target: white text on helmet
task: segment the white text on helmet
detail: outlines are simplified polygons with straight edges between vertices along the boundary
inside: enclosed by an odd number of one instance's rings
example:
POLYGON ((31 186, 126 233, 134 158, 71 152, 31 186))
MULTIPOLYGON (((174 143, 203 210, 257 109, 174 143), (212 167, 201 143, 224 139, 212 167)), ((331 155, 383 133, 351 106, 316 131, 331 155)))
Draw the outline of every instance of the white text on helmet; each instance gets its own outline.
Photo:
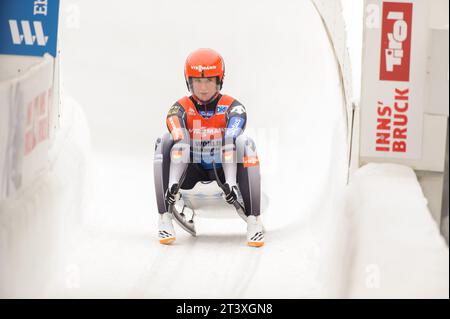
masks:
POLYGON ((191 66, 191 69, 196 70, 200 72, 204 71, 205 70, 215 70, 216 68, 216 66, 205 66, 199 65, 197 66, 191 66))

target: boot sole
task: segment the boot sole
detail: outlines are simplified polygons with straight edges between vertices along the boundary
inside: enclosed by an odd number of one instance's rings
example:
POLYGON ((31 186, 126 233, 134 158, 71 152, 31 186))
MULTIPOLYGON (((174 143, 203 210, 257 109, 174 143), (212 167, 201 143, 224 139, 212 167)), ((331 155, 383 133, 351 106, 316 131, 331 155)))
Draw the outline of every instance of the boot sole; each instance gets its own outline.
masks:
POLYGON ((248 246, 253 247, 260 247, 264 246, 264 242, 248 242, 248 244, 247 242, 248 246))
POLYGON ((168 245, 175 241, 176 239, 175 237, 171 237, 169 238, 161 239, 159 240, 160 244, 167 245, 168 245))

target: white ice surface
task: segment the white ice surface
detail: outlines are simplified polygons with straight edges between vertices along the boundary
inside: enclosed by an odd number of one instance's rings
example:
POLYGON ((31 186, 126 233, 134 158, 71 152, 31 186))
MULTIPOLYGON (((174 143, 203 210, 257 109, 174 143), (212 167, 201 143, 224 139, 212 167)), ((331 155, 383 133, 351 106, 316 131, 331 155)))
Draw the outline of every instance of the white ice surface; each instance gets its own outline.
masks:
POLYGON ((85 109, 91 127, 95 152, 91 192, 91 208, 83 213, 84 227, 74 239, 56 281, 56 288, 47 294, 52 297, 208 297, 256 297, 330 297, 342 295, 346 262, 342 227, 340 194, 344 187, 347 175, 345 112, 336 62, 321 20, 310 1, 288 1, 282 6, 272 1, 201 1, 152 2, 140 1, 127 7, 120 1, 79 3, 80 28, 63 30, 62 51, 63 84, 85 109), (247 133, 256 140, 261 162, 263 192, 269 201, 263 217, 267 232, 266 246, 260 250, 246 247, 245 226, 241 219, 197 219, 198 238, 192 238, 177 227, 177 243, 168 247, 159 245, 157 238, 157 214, 153 187, 152 160, 154 140, 165 131, 165 115, 171 104, 186 93, 182 71, 185 56, 196 47, 212 47, 222 53, 226 61, 225 93, 234 96, 246 106, 249 117, 247 133), (220 19, 185 19, 209 11, 221 15, 220 19), (99 14, 106 8, 107 14, 99 14))

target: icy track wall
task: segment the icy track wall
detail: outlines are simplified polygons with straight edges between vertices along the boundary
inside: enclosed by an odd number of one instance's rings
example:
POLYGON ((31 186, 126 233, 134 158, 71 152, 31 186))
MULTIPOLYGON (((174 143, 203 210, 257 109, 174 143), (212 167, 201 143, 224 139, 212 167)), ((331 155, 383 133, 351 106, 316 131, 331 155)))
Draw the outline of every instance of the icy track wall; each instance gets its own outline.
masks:
POLYGON ((0 55, 0 225, 0 297, 24 297, 37 296, 43 289, 58 261, 56 256, 61 249, 69 230, 78 220, 77 213, 82 202, 82 193, 85 176, 87 159, 88 131, 83 113, 74 103, 67 103, 62 115, 60 109, 57 61, 49 55, 42 57, 33 57, 6 55, 0 55))
MULTIPOLYGON (((333 298, 337 297, 342 298, 349 296, 349 290, 348 283, 353 275, 351 271, 351 250, 348 249, 349 243, 352 239, 346 213, 345 195, 340 190, 344 183, 348 181, 350 174, 353 121, 354 113, 352 78, 352 69, 348 50, 346 24, 343 15, 342 1, 338 0, 331 1, 327 0, 311 0, 321 18, 335 57, 338 73, 340 80, 341 101, 336 101, 336 105, 342 105, 342 119, 345 119, 345 128, 347 136, 345 148, 346 162, 345 172, 346 176, 345 182, 343 174, 339 173, 340 168, 338 157, 333 163, 337 166, 330 171, 330 176, 329 187, 325 189, 323 195, 329 198, 329 204, 324 206, 336 212, 330 216, 330 235, 334 241, 330 246, 327 252, 329 256, 328 262, 333 265, 334 269, 326 280, 334 283, 329 285, 330 291, 324 296, 333 298)), ((342 141, 334 140, 335 148, 341 146, 342 141)), ((334 154, 340 153, 336 148, 334 154)))
POLYGON ((346 37, 346 27, 342 12, 343 10, 341 0, 328 1, 330 0, 312 0, 313 3, 320 15, 322 19, 329 38, 332 45, 338 66, 345 108, 344 111, 346 116, 347 138, 347 148, 349 163, 350 165, 350 150, 352 130, 353 114, 353 103, 352 98, 353 94, 352 83, 352 72, 346 37))

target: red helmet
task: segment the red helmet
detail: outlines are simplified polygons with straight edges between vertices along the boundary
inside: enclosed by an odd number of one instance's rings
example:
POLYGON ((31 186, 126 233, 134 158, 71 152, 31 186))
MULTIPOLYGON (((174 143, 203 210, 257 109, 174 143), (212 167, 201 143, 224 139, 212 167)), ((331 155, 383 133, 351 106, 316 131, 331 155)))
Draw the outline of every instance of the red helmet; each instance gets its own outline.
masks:
POLYGON ((221 55, 212 49, 203 48, 195 51, 190 54, 186 60, 185 65, 185 78, 189 91, 190 89, 190 78, 195 77, 199 78, 202 77, 218 77, 218 84, 220 84, 220 89, 222 88, 225 69, 224 61, 221 55))

